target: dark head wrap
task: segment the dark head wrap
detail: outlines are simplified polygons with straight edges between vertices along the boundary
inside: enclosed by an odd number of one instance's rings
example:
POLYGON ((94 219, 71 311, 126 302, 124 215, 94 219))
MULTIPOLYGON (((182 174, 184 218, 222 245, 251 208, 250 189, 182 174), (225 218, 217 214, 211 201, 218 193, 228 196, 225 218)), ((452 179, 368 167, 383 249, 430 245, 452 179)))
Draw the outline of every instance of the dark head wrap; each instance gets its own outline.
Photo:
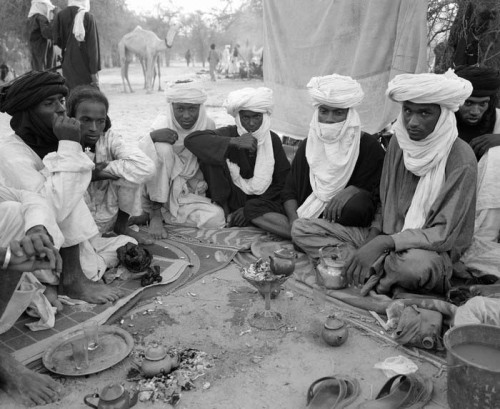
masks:
POLYGON ((496 95, 500 88, 500 71, 489 67, 467 66, 460 66, 455 69, 456 75, 465 79, 471 82, 473 87, 472 97, 482 97, 496 95))
POLYGON ((15 133, 42 158, 47 154, 57 150, 58 144, 58 140, 53 132, 52 127, 44 123, 33 111, 36 106, 47 98, 59 94, 66 96, 68 93, 68 89, 64 84, 65 80, 60 74, 52 72, 47 72, 31 71, 6 84, 0 88, 0 112, 5 112, 12 116, 10 124, 15 133))

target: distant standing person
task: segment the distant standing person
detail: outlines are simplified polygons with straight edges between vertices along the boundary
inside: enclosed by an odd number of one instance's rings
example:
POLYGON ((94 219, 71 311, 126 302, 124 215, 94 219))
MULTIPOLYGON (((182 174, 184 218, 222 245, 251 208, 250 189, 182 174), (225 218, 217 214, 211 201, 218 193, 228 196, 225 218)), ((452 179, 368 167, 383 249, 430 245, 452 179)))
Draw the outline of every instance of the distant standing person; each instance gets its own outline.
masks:
POLYGON ((191 57, 192 58, 190 49, 188 49, 185 54, 185 57, 188 68, 189 66, 191 61, 191 57))
POLYGON ((229 67, 229 74, 235 76, 239 76, 240 72, 240 59, 244 60, 240 52, 239 51, 239 44, 236 44, 233 50, 232 56, 231 59, 231 63, 229 67))
POLYGON ((62 65, 62 73, 66 80, 66 84, 71 90, 79 85, 91 85, 97 87, 99 86, 98 73, 101 69, 99 38, 97 27, 94 17, 89 12, 90 5, 89 0, 68 0, 68 7, 61 11, 55 16, 53 29, 54 43, 61 48, 63 60, 62 65))
POLYGON ((29 43, 31 55, 31 65, 33 70, 42 71, 52 67, 53 46, 52 41, 52 27, 51 22, 53 18, 53 12, 55 7, 50 0, 32 0, 28 16, 27 26, 29 34, 29 43))
POLYGON ((215 49, 215 44, 211 44, 210 49, 208 56, 209 68, 210 73, 211 81, 216 81, 216 69, 220 59, 219 54, 215 49))

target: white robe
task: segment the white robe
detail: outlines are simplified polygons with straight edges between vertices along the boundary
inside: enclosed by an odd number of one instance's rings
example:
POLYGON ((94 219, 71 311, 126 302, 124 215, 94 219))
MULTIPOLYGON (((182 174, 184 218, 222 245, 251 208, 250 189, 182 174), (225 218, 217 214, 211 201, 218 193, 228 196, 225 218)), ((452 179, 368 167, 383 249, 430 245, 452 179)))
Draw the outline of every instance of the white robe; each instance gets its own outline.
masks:
MULTIPOLYGON (((147 135, 140 140, 140 147, 155 163, 157 172, 154 178, 146 183, 146 189, 145 200, 143 204, 144 210, 148 211, 152 201, 164 204, 162 211, 165 223, 203 228, 219 228, 225 224, 225 219, 223 209, 212 203, 210 199, 205 196, 207 185, 199 168, 197 159, 190 151, 185 148, 183 142, 185 135, 180 135, 179 140, 173 145, 166 143, 153 143, 151 136, 147 135)), ((160 115, 153 124, 152 130, 167 128, 173 129, 172 121, 165 115, 160 115)), ((208 117, 208 125, 205 129, 215 129, 215 123, 208 117)), ((190 129, 191 133, 200 129, 190 129)))
POLYGON ((123 236, 107 239, 107 245, 103 244, 97 227, 83 198, 89 184, 94 164, 83 151, 79 143, 65 140, 59 142, 58 151, 47 154, 43 160, 16 134, 0 136, 0 185, 39 193, 47 200, 56 217, 56 221, 64 237, 63 247, 70 247, 78 244, 80 248, 80 261, 84 274, 90 279, 95 281, 101 278, 107 268, 118 262, 116 256, 109 260, 109 251, 99 254, 99 250, 107 250, 111 243, 116 248, 134 239, 123 236), (92 245, 89 240, 96 240, 96 245, 92 245))
POLYGON ((119 209, 132 216, 138 216, 142 213, 141 200, 141 192, 142 184, 151 178, 155 172, 155 166, 151 159, 134 143, 130 141, 125 141, 123 137, 110 129, 96 142, 95 153, 87 152, 89 156, 96 164, 105 162, 109 163, 104 170, 109 173, 120 178, 116 180, 102 180, 91 182, 85 196, 85 200, 101 233, 105 233, 113 230, 119 209))

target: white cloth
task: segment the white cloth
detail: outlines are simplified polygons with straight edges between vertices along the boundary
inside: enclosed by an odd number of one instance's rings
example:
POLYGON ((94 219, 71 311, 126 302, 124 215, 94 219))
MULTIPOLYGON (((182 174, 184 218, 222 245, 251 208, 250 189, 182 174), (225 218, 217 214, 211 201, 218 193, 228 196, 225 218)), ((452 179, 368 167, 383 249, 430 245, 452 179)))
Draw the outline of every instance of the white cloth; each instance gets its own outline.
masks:
POLYGON ((68 0, 68 6, 76 6, 80 8, 75 16, 73 27, 73 33, 77 41, 82 42, 85 40, 85 36, 84 19, 85 13, 90 10, 90 0, 68 0))
POLYGON ((225 105, 228 113, 235 118, 238 134, 241 135, 248 133, 241 123, 239 113, 242 109, 263 114, 263 120, 259 129, 251 134, 257 141, 257 146, 256 159, 253 178, 248 179, 243 179, 240 174, 240 169, 238 165, 227 160, 227 164, 233 181, 242 191, 248 195, 261 195, 267 190, 271 183, 275 164, 272 142, 270 131, 271 121, 270 116, 274 108, 273 93, 269 88, 263 87, 258 88, 245 88, 229 93, 225 105))
POLYGON ((168 87, 165 92, 167 103, 171 104, 172 103, 204 104, 206 101, 208 96, 207 96, 206 92, 194 83, 180 83, 178 84, 174 84, 168 87))
POLYGON ((316 109, 311 122, 306 147, 306 156, 310 169, 310 182, 313 191, 296 212, 300 218, 318 218, 330 200, 339 192, 345 188, 356 165, 359 154, 361 127, 359 116, 355 109, 349 109, 346 120, 340 123, 328 125, 329 127, 338 128, 332 132, 331 138, 323 134, 320 125, 327 125, 318 123, 318 109, 316 109))
POLYGON ((307 85, 309 93, 316 108, 310 124, 306 149, 306 156, 310 169, 310 181, 313 192, 309 196, 297 210, 298 216, 302 218, 318 218, 330 200, 339 192, 345 188, 355 167, 359 154, 361 127, 359 116, 357 112, 353 107, 359 105, 363 99, 364 94, 359 83, 350 77, 336 74, 312 78, 307 85), (320 123, 318 119, 319 111, 318 107, 324 105, 334 108, 349 109, 346 120, 339 123, 330 124, 320 123))
MULTIPOLYGON (((500 178, 500 145, 489 150, 479 161, 478 166, 477 200, 475 220, 474 236, 471 245, 464 254, 461 259, 468 268, 473 270, 478 275, 490 274, 500 277, 500 178)), ((493 134, 500 134, 500 109, 496 109, 496 121, 493 134)))
POLYGON ((396 102, 408 101, 421 104, 439 104, 441 108, 441 114, 433 132, 424 139, 419 141, 414 141, 410 139, 403 122, 402 112, 398 117, 394 127, 396 136, 403 153, 405 167, 411 172, 420 178, 409 208, 405 217, 405 222, 402 230, 411 229, 419 229, 424 225, 428 212, 438 195, 444 182, 446 162, 453 144, 458 136, 454 112, 462 105, 472 92, 472 86, 470 82, 456 75, 449 69, 445 74, 402 74, 395 77, 388 85, 387 95, 396 102))
POLYGON ((28 18, 32 17, 33 15, 40 14, 44 16, 48 19, 50 19, 50 13, 55 7, 51 2, 50 0, 32 0, 30 9, 28 14, 28 18))
POLYGON ((110 129, 96 142, 95 153, 89 152, 90 158, 96 163, 108 163, 104 171, 120 178, 116 180, 101 180, 91 182, 85 196, 85 200, 101 233, 105 233, 113 230, 119 209, 132 216, 137 216, 142 213, 141 200, 141 185, 154 176, 155 168, 153 161, 132 141, 125 141, 122 136, 110 129))
POLYGON ((177 224, 202 228, 220 228, 225 222, 223 210, 218 206, 212 203, 210 199, 205 196, 207 185, 199 168, 198 160, 189 150, 184 147, 184 139, 191 132, 207 129, 211 130, 215 129, 215 123, 206 115, 206 109, 203 103, 206 99, 206 93, 200 89, 184 87, 177 85, 166 91, 168 106, 167 115, 158 116, 152 126, 152 130, 167 128, 177 131, 178 139, 173 146, 167 143, 154 143, 148 134, 140 140, 140 147, 155 163, 157 172, 153 179, 146 183, 146 191, 147 201, 154 201, 163 204, 165 222, 172 224, 177 224), (200 104, 200 109, 198 119, 191 129, 185 131, 175 118, 172 105, 173 102, 200 104))
MULTIPOLYGON (((88 241, 98 236, 99 231, 83 198, 91 178, 91 172, 94 167, 93 163, 83 151, 80 144, 72 141, 60 141, 57 152, 49 153, 42 161, 37 154, 16 135, 0 136, 0 185, 31 191, 41 194, 46 199, 56 218, 57 223, 65 239, 62 247, 70 247, 78 244, 80 249, 80 261, 82 269, 87 278, 97 278, 105 272, 95 269, 95 264, 87 261, 99 256, 91 246, 88 241)), ((118 238, 109 238, 109 243, 117 242, 118 238)), ((132 238, 127 238, 133 242, 132 238)))
POLYGON ((360 104, 364 97, 364 93, 359 82, 350 77, 336 74, 312 78, 307 85, 308 92, 313 101, 313 106, 325 105, 337 108, 352 108, 360 104))

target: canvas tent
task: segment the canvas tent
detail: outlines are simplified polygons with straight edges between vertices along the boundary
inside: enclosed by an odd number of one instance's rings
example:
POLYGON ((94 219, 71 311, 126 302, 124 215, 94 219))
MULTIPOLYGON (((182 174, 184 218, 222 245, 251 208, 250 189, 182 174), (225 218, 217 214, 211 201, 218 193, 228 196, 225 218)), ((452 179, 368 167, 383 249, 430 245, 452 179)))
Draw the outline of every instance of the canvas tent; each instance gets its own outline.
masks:
POLYGON ((313 110, 305 87, 311 77, 337 73, 351 76, 360 81, 366 96, 362 105, 358 107, 364 130, 370 133, 378 132, 397 117, 399 107, 384 96, 387 84, 396 74, 423 72, 427 70, 426 29, 427 0, 265 0, 264 5, 264 81, 274 92, 276 106, 273 115, 273 129, 283 134, 301 139, 306 137, 313 110))

